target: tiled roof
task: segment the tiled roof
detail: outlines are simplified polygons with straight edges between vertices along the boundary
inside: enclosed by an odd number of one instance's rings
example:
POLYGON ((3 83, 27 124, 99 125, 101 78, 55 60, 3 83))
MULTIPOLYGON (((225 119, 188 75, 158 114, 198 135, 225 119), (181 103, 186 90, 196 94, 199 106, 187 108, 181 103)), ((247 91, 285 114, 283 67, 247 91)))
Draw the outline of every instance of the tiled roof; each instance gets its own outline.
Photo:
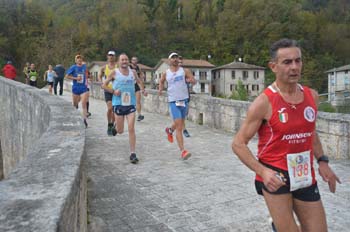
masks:
POLYGON ((350 64, 348 65, 347 65, 336 68, 331 69, 326 71, 326 73, 334 72, 337 71, 337 72, 342 71, 350 70, 350 64))
MULTIPOLYGON (((200 68, 213 68, 216 66, 212 64, 205 60, 186 59, 183 59, 183 62, 182 67, 189 68, 195 68, 193 67, 200 68)), ((154 68, 155 71, 162 63, 170 64, 169 63, 169 59, 165 58, 162 58, 154 68)))
MULTIPOLYGON (((95 65, 97 65, 101 67, 106 65, 108 63, 105 61, 93 61, 89 63, 88 68, 90 68, 95 65)), ((150 67, 146 65, 138 63, 139 66, 141 70, 150 71, 154 70, 150 67)))
POLYGON ((212 70, 227 69, 255 69, 264 70, 265 68, 263 67, 254 65, 241 62, 238 62, 234 61, 234 62, 217 67, 212 70))

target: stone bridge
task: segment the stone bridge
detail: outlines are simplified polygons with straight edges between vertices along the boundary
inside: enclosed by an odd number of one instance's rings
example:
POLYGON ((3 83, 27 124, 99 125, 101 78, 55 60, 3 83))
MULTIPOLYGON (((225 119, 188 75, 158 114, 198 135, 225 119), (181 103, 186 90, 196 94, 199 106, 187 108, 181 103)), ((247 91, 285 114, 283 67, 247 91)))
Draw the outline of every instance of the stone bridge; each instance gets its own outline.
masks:
MULTIPOLYGON (((231 150, 231 143, 234 132, 243 118, 248 106, 245 102, 235 102, 194 95, 191 102, 190 120, 185 123, 192 137, 185 139, 185 146, 194 154, 188 161, 182 161, 176 144, 169 144, 163 129, 171 123, 164 97, 158 97, 151 91, 150 95, 143 99, 145 120, 135 123, 137 140, 136 151, 140 159, 139 165, 129 164, 129 149, 127 132, 115 137, 107 137, 106 108, 98 85, 92 85, 91 93, 96 98, 90 98, 90 110, 92 114, 89 120, 89 127, 84 131, 78 112, 70 106, 71 97, 67 90, 62 97, 48 95, 45 90, 38 90, 30 87, 0 79, 1 138, 0 157, 3 161, 3 170, 5 178, 0 183, 0 231, 160 231, 270 231, 268 220, 268 212, 262 198, 256 195, 253 183, 254 174, 240 162, 231 150), (21 156, 13 160, 11 166, 4 158, 17 153, 22 150, 21 156), (8 150, 9 141, 13 141, 11 147, 18 150, 8 150), (87 219, 83 217, 86 204, 87 202, 87 219), (15 120, 12 111, 18 112, 15 120), (87 201, 83 196, 87 191, 87 201)), ((330 231, 346 231, 350 226, 350 213, 348 209, 350 204, 349 118, 345 115, 337 115, 335 119, 327 114, 320 114, 319 119, 321 125, 318 129, 328 154, 332 157, 331 164, 343 183, 338 186, 336 194, 331 194, 323 181, 318 177, 321 194, 326 211, 330 231), (323 131, 333 131, 328 134, 323 131)), ((256 151, 256 139, 250 143, 251 150, 256 151)))

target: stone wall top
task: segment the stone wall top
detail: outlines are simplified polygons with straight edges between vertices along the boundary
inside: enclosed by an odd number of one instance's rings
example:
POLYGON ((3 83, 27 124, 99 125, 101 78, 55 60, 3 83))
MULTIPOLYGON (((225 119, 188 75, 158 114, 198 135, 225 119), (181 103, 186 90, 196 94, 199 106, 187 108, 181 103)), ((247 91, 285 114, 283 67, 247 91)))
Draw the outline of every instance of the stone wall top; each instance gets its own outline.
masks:
MULTIPOLYGON (((72 210, 77 210, 73 202, 76 197, 77 191, 85 191, 80 189, 82 178, 81 178, 83 166, 85 139, 85 132, 80 114, 67 102, 56 96, 50 96, 46 91, 42 91, 23 84, 0 77, 0 86, 1 128, 6 126, 7 130, 1 130, 0 138, 3 143, 11 143, 11 140, 20 140, 12 143, 26 147, 24 156, 15 164, 0 183, 0 231, 14 231, 19 232, 24 231, 85 231, 84 220, 81 216, 72 214, 72 210), (17 135, 23 135, 20 130, 29 130, 34 140, 30 140, 17 135), (23 128, 13 125, 15 123, 21 124, 23 128), (23 143, 31 141, 29 146, 23 143), (35 119, 39 123, 32 123, 35 119), (16 121, 9 119, 15 117, 16 121), (29 117, 21 117, 25 114, 29 117), (80 221, 77 226, 76 221, 80 221), (68 230, 62 228, 70 228, 68 230)), ((11 156, 6 148, 3 152, 3 157, 11 156)))

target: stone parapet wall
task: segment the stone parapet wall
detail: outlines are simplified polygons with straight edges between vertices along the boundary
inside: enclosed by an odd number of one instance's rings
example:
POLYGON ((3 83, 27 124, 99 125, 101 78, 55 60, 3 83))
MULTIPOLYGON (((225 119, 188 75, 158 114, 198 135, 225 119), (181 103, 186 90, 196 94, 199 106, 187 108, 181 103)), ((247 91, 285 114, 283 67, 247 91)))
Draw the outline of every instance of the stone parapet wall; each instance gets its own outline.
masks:
POLYGON ((37 231, 41 232, 58 231, 86 231, 87 225, 86 187, 85 153, 85 130, 80 115, 70 104, 56 96, 50 96, 46 91, 42 91, 24 84, 0 77, 0 108, 1 112, 0 119, 0 162, 2 162, 4 179, 0 181, 0 231, 14 231, 18 232, 37 231))
MULTIPOLYGON (((241 101, 222 99, 204 95, 191 95, 190 106, 188 118, 190 120, 210 127, 236 133, 240 127, 241 123, 244 119, 250 103, 241 101)), ((340 114, 319 112, 317 120, 317 131, 322 142, 325 154, 326 154, 333 159, 350 159, 350 114, 340 114)), ((157 91, 153 90, 148 90, 149 96, 143 98, 143 109, 147 111, 168 115, 169 111, 166 94, 159 97, 157 91)))
MULTIPOLYGON (((220 129, 234 133, 237 132, 246 115, 250 103, 246 102, 217 98, 206 95, 195 94, 191 95, 190 108, 188 118, 190 120, 213 128, 220 129)), ((350 159, 350 114, 342 114, 319 112, 317 120, 317 131, 322 142, 325 154, 334 159, 350 159)), ((149 95, 142 98, 143 104, 143 110, 158 113, 165 115, 169 115, 169 110, 166 93, 164 92, 162 96, 158 96, 158 91, 154 90, 148 90, 149 95)), ((100 87, 99 83, 91 85, 91 96, 104 100, 103 90, 100 87)), ((65 84, 70 88, 70 83, 65 84)))

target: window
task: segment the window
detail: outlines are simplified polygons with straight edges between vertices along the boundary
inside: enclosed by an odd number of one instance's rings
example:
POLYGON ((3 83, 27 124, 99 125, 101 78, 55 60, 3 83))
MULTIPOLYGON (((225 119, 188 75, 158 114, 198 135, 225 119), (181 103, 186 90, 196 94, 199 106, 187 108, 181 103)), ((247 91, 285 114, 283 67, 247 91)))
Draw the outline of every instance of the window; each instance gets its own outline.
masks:
POLYGON ((254 71, 254 78, 255 80, 259 78, 259 71, 254 71))
POLYGON ((233 84, 230 85, 230 89, 231 93, 235 88, 235 85, 233 84))
POLYGON ((235 70, 231 71, 231 78, 234 79, 235 79, 235 71, 233 71, 235 70))
POLYGON ((207 72, 200 71, 199 73, 200 79, 201 80, 207 80, 207 72))
POLYGON ((203 83, 201 83, 201 92, 204 93, 205 91, 205 84, 203 83))
POLYGON ((252 85, 252 90, 255 91, 259 91, 259 85, 252 85))
POLYGON ((243 79, 247 79, 248 77, 248 71, 243 71, 243 79))
POLYGON ((218 76, 216 77, 220 78, 220 71, 217 72, 218 76))

